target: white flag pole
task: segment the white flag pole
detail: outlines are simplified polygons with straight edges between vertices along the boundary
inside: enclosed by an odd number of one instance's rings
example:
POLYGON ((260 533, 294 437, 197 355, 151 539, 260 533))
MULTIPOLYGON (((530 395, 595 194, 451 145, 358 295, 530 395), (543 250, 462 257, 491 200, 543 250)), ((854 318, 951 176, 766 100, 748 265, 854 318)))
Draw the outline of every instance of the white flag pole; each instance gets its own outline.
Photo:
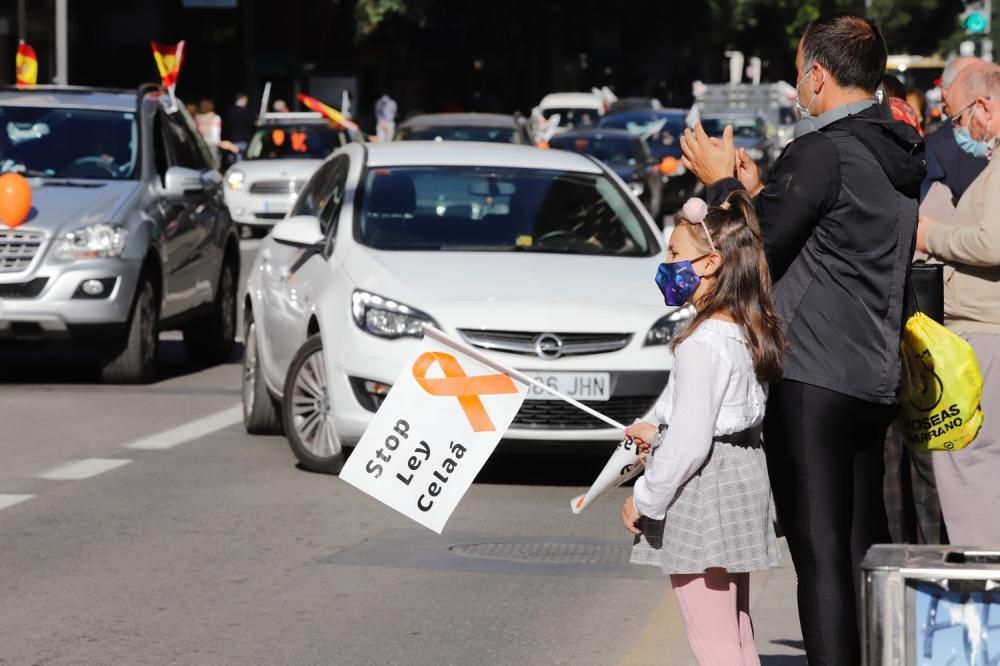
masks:
POLYGON ((451 347, 498 371, 508 375, 517 380, 535 387, 548 393, 564 401, 586 413, 619 430, 626 431, 626 426, 575 400, 521 372, 500 363, 471 347, 449 336, 445 333, 429 325, 424 325, 424 334, 435 340, 451 347))

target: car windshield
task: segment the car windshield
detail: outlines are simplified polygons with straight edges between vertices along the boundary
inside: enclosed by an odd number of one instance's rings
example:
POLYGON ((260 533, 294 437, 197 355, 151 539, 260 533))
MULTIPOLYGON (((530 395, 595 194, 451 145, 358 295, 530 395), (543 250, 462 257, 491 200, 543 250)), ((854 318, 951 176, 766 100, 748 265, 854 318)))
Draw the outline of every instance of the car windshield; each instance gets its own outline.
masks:
POLYGON ((380 250, 511 251, 628 256, 648 256, 658 250, 648 225, 617 186, 604 175, 548 170, 470 167, 409 167, 375 168, 367 172, 362 205, 355 233, 360 243, 380 250))
POLYGON ((702 120, 702 125, 706 133, 710 136, 721 137, 726 126, 731 124, 734 129, 734 136, 745 138, 761 138, 762 136, 757 118, 749 116, 743 117, 707 118, 702 120))
POLYGON ((250 160, 299 158, 314 159, 323 159, 335 150, 349 142, 349 137, 346 132, 329 126, 318 125, 269 125, 256 131, 247 148, 246 159, 250 160))
POLYGON ((0 138, 0 171, 18 171, 32 176, 89 179, 136 179, 136 161, 138 150, 138 135, 134 112, 67 108, 49 108, 10 106, 0 106, 0 124, 3 128, 0 138))
POLYGON ((634 163, 636 158, 633 149, 632 139, 622 137, 588 137, 568 135, 557 135, 550 140, 549 144, 551 148, 565 150, 590 155, 608 164, 621 164, 634 163))
POLYGON ((557 113, 560 117, 559 124, 560 127, 589 127, 596 126, 599 119, 599 113, 596 109, 584 108, 547 108, 542 113, 547 120, 557 113))
POLYGON ((635 136, 645 136, 654 131, 661 136, 668 134, 674 138, 680 137, 686 127, 684 115, 667 115, 651 113, 652 114, 618 114, 607 116, 601 120, 600 126, 617 129, 625 129, 635 136))
POLYGON ((395 140, 468 141, 518 144, 522 143, 522 136, 512 127, 487 127, 465 126, 441 126, 411 127, 400 127, 395 140))

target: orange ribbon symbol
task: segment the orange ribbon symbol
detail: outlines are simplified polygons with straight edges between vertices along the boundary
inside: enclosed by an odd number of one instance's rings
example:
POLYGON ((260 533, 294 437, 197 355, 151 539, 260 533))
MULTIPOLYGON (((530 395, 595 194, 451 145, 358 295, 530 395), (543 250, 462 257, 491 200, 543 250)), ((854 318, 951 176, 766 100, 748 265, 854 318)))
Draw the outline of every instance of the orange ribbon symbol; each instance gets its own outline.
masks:
POLYGON ((418 358, 413 367, 414 377, 423 389, 431 395, 456 397, 465 413, 474 432, 496 431, 479 396, 487 395, 513 394, 518 392, 517 386, 506 374, 468 376, 455 357, 444 352, 425 352, 418 358), (445 378, 426 378, 427 372, 434 363, 439 363, 445 378))

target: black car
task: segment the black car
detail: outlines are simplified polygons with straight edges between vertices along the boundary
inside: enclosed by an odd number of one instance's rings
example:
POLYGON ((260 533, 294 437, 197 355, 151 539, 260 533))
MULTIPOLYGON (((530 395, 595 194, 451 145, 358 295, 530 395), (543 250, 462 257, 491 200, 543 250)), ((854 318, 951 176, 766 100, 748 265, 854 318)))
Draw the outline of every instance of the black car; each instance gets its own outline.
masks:
POLYGON ((523 117, 498 114, 476 113, 440 113, 417 115, 409 118, 398 126, 393 140, 479 141, 528 145, 533 144, 523 117))
POLYGON ((690 197, 694 195, 701 186, 693 174, 687 172, 681 162, 681 154, 680 138, 686 126, 687 111, 676 109, 658 109, 660 110, 628 111, 607 114, 601 119, 599 127, 625 130, 634 136, 644 138, 654 158, 660 163, 662 177, 662 201, 665 210, 676 210, 690 197))
POLYGON ((570 151, 589 155, 603 162, 620 177, 643 204, 658 222, 661 209, 661 176, 659 168, 660 164, 654 157, 644 141, 624 130, 606 129, 581 129, 567 131, 553 137, 549 142, 550 148, 570 151))
POLYGON ((617 100, 610 105, 608 109, 608 113, 657 110, 662 109, 662 105, 657 98, 645 97, 625 97, 617 100))

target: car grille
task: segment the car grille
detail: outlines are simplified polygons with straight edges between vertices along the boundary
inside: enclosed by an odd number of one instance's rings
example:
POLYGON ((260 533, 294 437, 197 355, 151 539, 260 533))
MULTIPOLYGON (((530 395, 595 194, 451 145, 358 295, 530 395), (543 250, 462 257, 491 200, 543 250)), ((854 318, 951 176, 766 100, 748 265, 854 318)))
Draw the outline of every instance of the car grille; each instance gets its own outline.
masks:
POLYGON ((36 278, 30 281, 22 283, 14 283, 0 284, 0 298, 16 299, 17 298, 33 298, 39 295, 46 285, 48 278, 43 277, 41 278, 36 278))
MULTIPOLYGON (((589 430, 610 428, 607 424, 563 401, 549 400, 526 400, 513 420, 512 427, 522 429, 573 430, 589 430)), ((629 424, 636 418, 644 416, 654 405, 659 396, 623 396, 604 401, 592 401, 582 403, 621 423, 629 424)))
POLYGON ((3 230, 0 234, 0 273, 14 273, 26 270, 31 264, 39 250, 44 240, 44 233, 35 231, 3 230))
POLYGON ((459 330, 462 337, 471 345, 482 349, 500 351, 517 354, 538 356, 542 358, 554 358, 614 352, 625 348, 631 340, 632 333, 542 333, 487 330, 459 330), (546 351, 539 353, 539 341, 542 337, 549 346, 546 351), (552 352, 554 339, 558 339, 560 344, 558 352, 552 352))
POLYGON ((248 191, 253 194, 296 194, 302 190, 305 184, 306 180, 271 180, 257 181, 251 184, 248 191))
POLYGON ((287 215, 284 213, 255 213, 255 218, 263 220, 279 220, 283 219, 287 215))

